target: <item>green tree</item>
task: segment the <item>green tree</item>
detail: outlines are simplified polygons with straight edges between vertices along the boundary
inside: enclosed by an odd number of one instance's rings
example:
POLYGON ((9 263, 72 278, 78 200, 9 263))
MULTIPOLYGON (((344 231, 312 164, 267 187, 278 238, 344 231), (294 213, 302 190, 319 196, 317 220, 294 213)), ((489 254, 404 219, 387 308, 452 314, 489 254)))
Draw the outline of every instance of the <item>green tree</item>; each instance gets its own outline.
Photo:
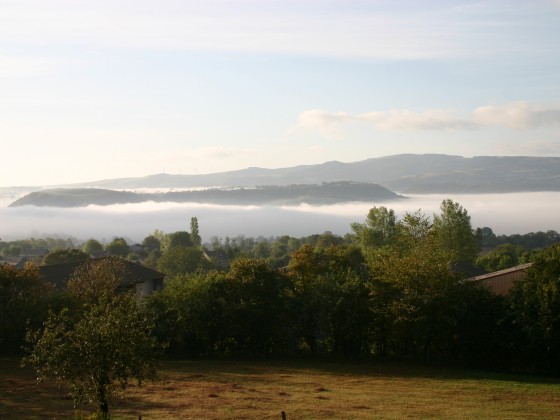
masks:
POLYGON ((166 235, 166 240, 165 242, 166 248, 161 250, 165 253, 168 249, 179 246, 185 247, 189 247, 193 246, 193 242, 192 242, 190 233, 185 231, 176 231, 178 232, 171 233, 166 235))
POLYGON ((530 258, 530 253, 521 245, 503 244, 484 255, 480 256, 476 259, 476 265, 483 268, 489 272, 501 270, 509 268, 528 262, 530 258))
POLYGON ((129 248, 127 243, 125 239, 121 237, 114 239, 105 246, 106 250, 110 255, 119 256, 125 257, 129 252, 129 248))
POLYGON ((53 293, 53 287, 45 283, 40 277, 38 269, 33 265, 28 264, 22 270, 7 264, 0 264, 0 353, 16 353, 20 351, 25 334, 26 322, 37 329, 46 318, 49 300, 53 293))
POLYGON ((228 304, 226 291, 228 282, 225 278, 225 273, 213 272, 199 274, 178 275, 170 279, 163 290, 149 297, 150 309, 156 321, 156 332, 159 338, 169 343, 169 352, 175 357, 225 356, 229 354, 228 350, 231 343, 230 324, 231 320, 225 316, 225 309, 228 304))
POLYGON ((396 241, 382 253, 372 254, 368 260, 373 276, 372 290, 373 311, 377 321, 385 323, 377 326, 377 334, 378 346, 388 352, 425 359, 430 359, 443 354, 448 350, 456 320, 453 316, 452 298, 459 282, 450 271, 449 264, 452 254, 448 251, 441 248, 439 240, 432 229, 429 219, 419 211, 412 213, 407 213, 398 224, 396 241))
POLYGON ((86 260, 90 258, 89 254, 84 252, 77 249, 67 249, 65 250, 56 250, 51 252, 44 257, 42 263, 44 265, 48 265, 80 261, 86 260))
POLYGON ((223 310, 228 321, 228 335, 233 341, 236 351, 255 356, 266 356, 271 352, 280 339, 279 331, 284 325, 285 309, 285 293, 287 289, 286 278, 280 273, 273 271, 263 259, 239 258, 233 262, 229 271, 226 276, 227 283, 224 292, 224 297, 227 304, 223 310))
POLYGON ((190 226, 190 235, 192 244, 197 247, 201 245, 201 237, 199 233, 199 228, 198 221, 196 217, 192 217, 191 219, 190 226))
POLYGON ((351 227, 358 243, 364 250, 373 248, 377 248, 389 245, 393 243, 397 234, 397 221, 394 211, 382 206, 370 208, 365 223, 352 223, 351 227))
POLYGON ((22 250, 21 246, 16 245, 12 244, 3 249, 3 253, 2 251, 3 256, 7 256, 16 257, 20 255, 22 250))
POLYGON ((257 243, 254 248, 254 254, 256 258, 260 258, 265 259, 269 257, 270 257, 271 251, 271 247, 268 241, 264 240, 257 243))
POLYGON ((114 293, 124 269, 122 263, 116 260, 104 260, 87 265, 90 271, 76 272, 68 289, 76 299, 76 303, 56 314, 51 312, 42 330, 28 331, 27 338, 30 352, 23 364, 33 366, 40 381, 50 378, 69 386, 76 407, 86 401, 96 401, 104 418, 109 416, 109 402, 118 389, 124 391, 131 380, 143 381, 157 379, 156 358, 161 347, 152 335, 153 325, 147 315, 144 304, 135 297, 133 291, 114 293))
POLYGON ((180 246, 172 246, 157 260, 157 269, 170 277, 196 272, 198 270, 205 270, 210 268, 210 262, 204 258, 203 251, 197 248, 180 246))
POLYGON ((289 266, 289 273, 293 286, 293 298, 291 303, 293 310, 295 334, 303 349, 308 347, 312 354, 327 353, 338 353, 349 356, 369 353, 367 341, 371 318, 368 279, 363 266, 364 259, 358 249, 344 245, 334 246, 325 249, 314 248, 307 243, 293 254, 289 266))
POLYGON ((441 203, 441 215, 434 215, 433 225, 441 247, 446 250, 452 253, 454 261, 461 262, 474 262, 479 250, 479 241, 471 226, 471 220, 466 209, 464 209, 460 204, 447 199, 441 203))
POLYGON ((150 236, 145 237, 142 243, 142 244, 147 250, 151 252, 154 251, 160 251, 161 245, 160 241, 157 237, 153 235, 148 235, 150 236))
POLYGON ((533 263, 524 280, 516 282, 511 292, 511 306, 515 322, 520 328, 525 338, 525 346, 518 346, 523 349, 526 362, 547 373, 560 373, 560 360, 558 356, 560 352, 560 244, 548 248, 534 257, 533 263))
POLYGON ((93 238, 90 238, 83 244, 82 249, 85 253, 90 254, 101 253, 103 250, 103 246, 100 242, 93 238))

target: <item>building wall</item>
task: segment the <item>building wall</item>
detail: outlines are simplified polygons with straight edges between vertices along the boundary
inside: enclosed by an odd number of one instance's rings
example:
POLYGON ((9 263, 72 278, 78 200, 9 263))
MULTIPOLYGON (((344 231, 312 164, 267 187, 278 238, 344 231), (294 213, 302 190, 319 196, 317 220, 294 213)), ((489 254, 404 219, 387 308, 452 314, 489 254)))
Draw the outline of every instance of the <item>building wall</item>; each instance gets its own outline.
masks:
POLYGON ((515 282, 524 278, 531 265, 530 263, 508 269, 475 277, 472 280, 490 289, 494 293, 498 295, 505 295, 509 293, 515 282))

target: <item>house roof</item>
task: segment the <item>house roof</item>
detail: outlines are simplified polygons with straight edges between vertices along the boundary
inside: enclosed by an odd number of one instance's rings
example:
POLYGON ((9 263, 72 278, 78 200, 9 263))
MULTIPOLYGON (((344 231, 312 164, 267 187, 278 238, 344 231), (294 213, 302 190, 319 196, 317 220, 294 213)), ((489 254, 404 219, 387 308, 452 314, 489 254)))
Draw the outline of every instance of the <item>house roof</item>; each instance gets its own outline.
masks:
MULTIPOLYGON (((49 283, 60 289, 65 288, 70 278, 77 268, 92 261, 101 259, 94 259, 90 260, 78 261, 73 262, 39 266, 38 268, 44 280, 49 283)), ((163 279, 165 275, 162 273, 139 264, 122 259, 125 265, 125 270, 124 274, 123 285, 132 285, 144 282, 150 280, 156 280, 163 279)))
POLYGON ((506 269, 493 272, 477 276, 472 278, 473 281, 482 280, 492 279, 493 278, 520 271, 524 271, 531 267, 532 263, 527 263, 525 264, 524 264, 513 267, 506 269))

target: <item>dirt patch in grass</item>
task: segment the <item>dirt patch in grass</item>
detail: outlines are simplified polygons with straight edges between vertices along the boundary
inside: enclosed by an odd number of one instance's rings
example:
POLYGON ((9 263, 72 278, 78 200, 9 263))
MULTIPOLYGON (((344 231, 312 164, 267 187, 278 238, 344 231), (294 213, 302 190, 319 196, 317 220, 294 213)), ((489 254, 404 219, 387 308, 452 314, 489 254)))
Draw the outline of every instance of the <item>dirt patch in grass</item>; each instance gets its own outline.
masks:
MULTIPOLYGON (((281 412, 285 411, 288 419, 310 419, 435 418, 483 418, 487 419, 518 418, 560 418, 560 383, 555 379, 509 375, 498 375, 475 371, 430 368, 419 366, 373 363, 331 363, 294 361, 276 362, 185 361, 164 363, 161 370, 162 384, 131 385, 124 398, 113 401, 110 408, 115 418, 130 419, 144 418, 159 419, 281 419, 281 412)), ((0 419, 72 418, 72 402, 67 391, 52 384, 36 385, 33 372, 19 368, 17 360, 0 360, 0 419)), ((89 414, 95 410, 94 406, 82 407, 83 414, 89 414)))

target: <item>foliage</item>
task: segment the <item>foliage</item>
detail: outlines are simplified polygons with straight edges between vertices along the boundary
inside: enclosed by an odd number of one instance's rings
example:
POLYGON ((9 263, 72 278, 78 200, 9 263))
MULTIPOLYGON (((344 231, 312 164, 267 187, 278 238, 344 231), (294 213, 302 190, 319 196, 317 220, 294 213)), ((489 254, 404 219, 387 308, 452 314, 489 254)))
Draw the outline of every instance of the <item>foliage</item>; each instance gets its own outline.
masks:
POLYGON ((198 221, 196 217, 192 217, 191 219, 190 226, 190 235, 191 243, 195 246, 197 247, 201 245, 201 237, 199 232, 199 228, 198 221))
POLYGON ((89 254, 84 252, 77 249, 67 249, 65 250, 56 250, 51 252, 45 256, 42 262, 43 265, 48 265, 80 261, 86 260, 90 258, 89 254))
POLYGON ((554 245, 536 256, 524 280, 516 283, 511 293, 511 307, 514 322, 519 325, 524 335, 524 356, 539 370, 556 373, 560 372, 560 361, 558 357, 560 353, 560 245, 554 245))
POLYGON ((265 356, 271 352, 274 340, 280 327, 284 312, 285 296, 287 286, 285 277, 271 269, 264 260, 243 258, 234 261, 226 277, 225 297, 228 304, 225 309, 229 322, 231 338, 235 341, 237 349, 242 349, 246 352, 253 355, 265 356))
POLYGON ((442 352, 445 344, 441 343, 449 336, 453 320, 449 313, 449 295, 453 290, 456 281, 449 269, 450 254, 439 247, 439 240, 431 230, 428 220, 420 213, 407 214, 398 226, 399 235, 395 244, 384 253, 370 259, 369 263, 375 280, 373 294, 377 299, 374 311, 388 312, 390 316, 381 317, 391 323, 382 329, 391 332, 390 337, 381 337, 380 347, 392 346, 390 351, 423 358, 430 358, 433 352, 442 352))
POLYGON ((224 306, 226 301, 223 291, 225 284, 225 273, 198 273, 187 275, 179 275, 170 279, 163 290, 153 295, 149 299, 150 310, 156 320, 156 333, 160 339, 170 344, 169 350, 172 355, 180 357, 222 356, 227 340, 227 327, 228 321, 224 314, 224 306))
POLYGON ((522 245, 503 244, 484 255, 480 256, 476 259, 476 265, 483 268, 489 272, 501 270, 513 267, 529 262, 530 258, 530 254, 522 245))
POLYGON ((150 251, 159 251, 161 246, 160 240, 155 236, 153 235, 149 235, 143 239, 142 245, 150 251))
POLYGON ((26 265, 24 269, 18 269, 10 265, 0 264, 0 352, 4 354, 18 352, 22 344, 27 324, 36 329, 46 317, 48 305, 54 289, 42 280, 36 267, 32 265, 26 265))
POLYGON ((16 245, 12 244, 3 249, 2 255, 5 256, 12 257, 16 257, 20 255, 22 250, 21 246, 16 245))
POLYGON ((478 240, 472 228, 470 218, 467 211, 458 203, 454 202, 450 199, 446 199, 441 203, 441 215, 434 215, 433 222, 433 227, 442 249, 449 251, 453 256, 453 260, 457 262, 474 262, 479 250, 479 245, 478 240))
POLYGON ((264 356, 276 351, 282 346, 280 331, 289 325, 281 322, 285 315, 284 305, 287 286, 285 277, 271 270, 263 260, 237 259, 232 265, 230 272, 226 274, 214 272, 177 276, 169 281, 163 291, 150 298, 150 306, 158 318, 158 335, 170 342, 175 355, 201 356, 224 356, 236 354, 242 355, 264 356))
POLYGON ((143 304, 130 292, 115 293, 117 278, 124 268, 117 260, 104 260, 89 265, 74 276, 69 291, 81 304, 74 305, 71 309, 65 308, 58 313, 51 312, 42 329, 35 331, 29 330, 26 338, 31 352, 24 360, 24 364, 32 366, 36 370, 39 381, 52 377, 57 381, 70 387, 75 407, 86 401, 97 401, 102 416, 107 418, 109 411, 109 402, 118 389, 125 390, 131 380, 135 379, 140 383, 145 380, 157 380, 155 362, 160 346, 152 335, 153 325, 148 317, 143 304))
POLYGON ((114 239, 106 245, 105 249, 110 255, 119 256, 125 257, 129 252, 129 248, 127 243, 125 239, 121 237, 114 239))
POLYGON ((210 268, 210 262, 204 258, 203 251, 197 248, 181 246, 172 246, 159 258, 156 265, 158 270, 164 273, 169 277, 196 272, 198 270, 205 270, 210 268))
POLYGON ((177 231, 167 235, 166 247, 163 251, 164 253, 168 251, 168 249, 179 246, 185 247, 189 247, 193 246, 193 242, 192 242, 190 233, 185 231, 177 231))
POLYGON ((305 245, 294 253, 289 266, 289 273, 293 283, 294 295, 292 304, 296 338, 315 355, 321 352, 331 352, 351 356, 366 354, 368 332, 370 327, 369 290, 367 277, 364 272, 363 258, 358 249, 344 245, 330 247, 326 249, 314 248, 310 245, 305 245))
POLYGON ((85 253, 90 254, 101 253, 103 250, 103 246, 100 242, 93 238, 90 238, 83 244, 82 249, 85 253))
POLYGON ((508 244, 522 246, 528 250, 532 250, 536 249, 545 248, 560 242, 560 233, 553 230, 548 230, 545 232, 540 231, 536 232, 532 232, 525 234, 499 235, 500 236, 495 235, 491 228, 487 227, 477 229, 476 233, 480 240, 483 248, 493 248, 499 245, 508 244))
POLYGON ((397 235, 396 218, 394 211, 382 206, 370 208, 365 223, 352 223, 351 226, 357 241, 363 249, 379 248, 393 243, 397 235))
POLYGON ((78 266, 70 278, 68 282, 67 288, 70 294, 82 302, 96 303, 106 296, 110 296, 116 294, 122 285, 122 281, 125 273, 125 266, 123 261, 117 257, 109 257, 96 260, 90 260, 85 263, 78 266))

